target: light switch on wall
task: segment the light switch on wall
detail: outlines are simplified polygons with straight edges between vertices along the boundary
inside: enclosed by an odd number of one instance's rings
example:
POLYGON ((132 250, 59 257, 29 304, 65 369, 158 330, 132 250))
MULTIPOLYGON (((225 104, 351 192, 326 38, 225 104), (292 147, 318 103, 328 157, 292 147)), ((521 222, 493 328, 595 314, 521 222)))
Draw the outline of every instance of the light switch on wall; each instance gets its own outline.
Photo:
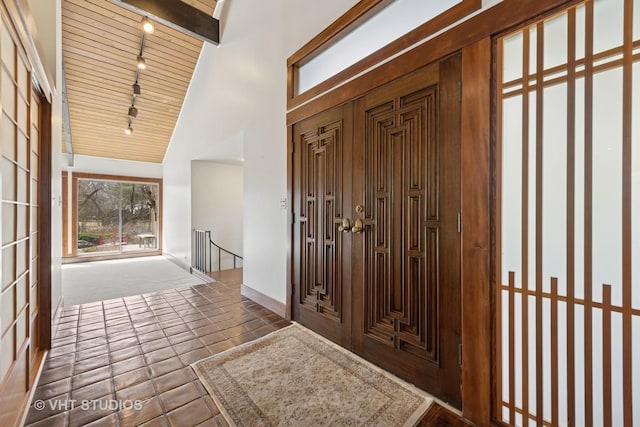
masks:
POLYGON ((287 199, 285 198, 281 198, 279 202, 280 208, 281 209, 283 210, 286 209, 287 205, 287 199))

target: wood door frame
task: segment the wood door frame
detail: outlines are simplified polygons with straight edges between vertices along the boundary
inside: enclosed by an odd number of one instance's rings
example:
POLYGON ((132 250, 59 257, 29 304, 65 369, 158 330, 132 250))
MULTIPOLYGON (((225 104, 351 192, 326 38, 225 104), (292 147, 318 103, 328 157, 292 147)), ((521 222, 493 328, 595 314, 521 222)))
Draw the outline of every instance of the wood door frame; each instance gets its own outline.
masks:
POLYGON ((491 384, 492 374, 491 368, 493 341, 491 325, 492 313, 491 288, 491 215, 490 208, 492 179, 490 158, 492 113, 491 108, 491 39, 485 38, 462 50, 461 164, 461 212, 462 216, 461 265, 462 355, 462 390, 463 416, 481 425, 491 419, 492 388, 491 384))
POLYGON ((40 319, 39 330, 39 346, 41 350, 51 349, 52 333, 52 315, 56 312, 58 307, 53 307, 51 282, 52 246, 52 159, 52 106, 43 95, 40 104, 40 162, 39 166, 40 192, 38 200, 39 206, 39 263, 38 261, 40 287, 39 300, 40 319), (45 323, 43 319, 50 320, 45 323))
POLYGON ((370 68, 361 75, 335 88, 327 90, 308 102, 289 110, 287 114, 287 126, 337 105, 358 98, 373 89, 447 56, 457 51, 510 29, 564 5, 576 3, 580 0, 505 0, 455 26, 439 35, 374 68, 370 68))
POLYGON ((349 33, 392 2, 391 0, 362 0, 341 16, 332 24, 287 59, 288 72, 287 91, 287 108, 294 108, 341 83, 346 81, 385 59, 392 57, 407 48, 478 10, 482 7, 482 0, 462 0, 457 4, 420 25, 406 34, 392 41, 382 48, 362 59, 333 76, 301 93, 298 93, 298 72, 300 67, 307 63, 345 37, 349 33))
MULTIPOLYGON (((495 181, 495 167, 492 150, 492 125, 495 119, 492 92, 493 83, 491 41, 493 36, 560 7, 576 3, 578 0, 505 0, 498 4, 354 79, 321 94, 287 112, 288 141, 287 182, 287 196, 292 201, 292 152, 291 125, 340 104, 351 101, 382 85, 440 59, 458 50, 462 50, 462 115, 461 130, 462 192, 461 201, 463 221, 461 242, 462 248, 462 342, 463 352, 462 375, 462 393, 463 415, 480 426, 492 423, 492 400, 499 397, 492 396, 492 355, 494 340, 492 333, 493 307, 491 297, 493 266, 492 262, 496 225, 491 203, 495 181)), ((287 318, 291 316, 292 267, 290 245, 287 261, 287 318)), ((288 239, 292 246, 292 228, 288 228, 288 239)))

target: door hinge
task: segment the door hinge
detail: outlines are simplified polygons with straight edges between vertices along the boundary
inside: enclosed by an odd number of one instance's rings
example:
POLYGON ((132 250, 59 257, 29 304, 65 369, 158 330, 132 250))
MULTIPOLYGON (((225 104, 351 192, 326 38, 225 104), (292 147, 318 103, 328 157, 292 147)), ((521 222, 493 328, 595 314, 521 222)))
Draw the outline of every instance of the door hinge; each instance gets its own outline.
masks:
POLYGON ((458 347, 458 353, 459 365, 462 366, 462 344, 460 343, 458 347))
POLYGON ((462 85, 461 81, 458 82, 459 96, 459 103, 461 103, 462 99, 462 85))
POLYGON ((457 217, 457 225, 458 233, 462 233, 461 232, 462 223, 461 212, 458 212, 457 217))

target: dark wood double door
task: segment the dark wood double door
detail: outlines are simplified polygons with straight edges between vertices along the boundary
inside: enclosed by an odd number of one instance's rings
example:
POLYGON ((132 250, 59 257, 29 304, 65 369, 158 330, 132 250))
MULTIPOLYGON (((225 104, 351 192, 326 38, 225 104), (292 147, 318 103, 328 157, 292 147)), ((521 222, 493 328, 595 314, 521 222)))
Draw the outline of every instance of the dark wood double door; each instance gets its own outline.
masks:
POLYGON ((460 201, 460 55, 429 66, 386 85, 359 99, 309 118, 293 126, 293 319, 373 362, 456 406, 460 407, 460 244, 459 223, 460 201))

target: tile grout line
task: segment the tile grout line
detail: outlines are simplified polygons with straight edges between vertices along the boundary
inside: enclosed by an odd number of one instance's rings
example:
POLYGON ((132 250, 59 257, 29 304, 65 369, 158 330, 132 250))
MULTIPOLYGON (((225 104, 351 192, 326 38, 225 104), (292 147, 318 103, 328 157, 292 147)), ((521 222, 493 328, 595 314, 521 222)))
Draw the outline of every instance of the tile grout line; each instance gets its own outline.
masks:
MULTIPOLYGON (((147 360, 147 365, 150 375, 152 386, 157 397, 164 417, 168 418, 168 412, 167 412, 163 401, 157 387, 156 382, 156 377, 154 377, 146 357, 146 352, 143 351, 143 356, 146 362, 147 360)), ((149 309, 153 314, 156 323, 165 337, 171 347, 171 343, 169 340, 161 323, 153 311, 148 303, 147 299, 143 297, 145 303, 149 309)), ((162 292, 158 292, 158 295, 167 302, 162 292)), ((136 337, 139 342, 139 338, 136 333, 136 337)), ((167 418, 167 423, 171 424, 167 418)), ((175 351, 172 346, 172 350, 175 351)), ((139 344, 142 346, 142 343, 139 344)))
MULTIPOLYGON (((185 403, 174 408, 171 411, 167 412, 165 405, 161 398, 161 393, 158 391, 156 383, 156 378, 151 371, 151 382, 155 393, 158 398, 160 404, 163 412, 163 416, 167 418, 169 413, 187 405, 199 399, 202 399, 206 405, 206 400, 205 402, 200 394, 199 398, 185 403)), ((149 309, 153 316, 155 320, 155 324, 158 325, 160 330, 169 344, 169 345, 176 355, 178 359, 183 366, 182 370, 187 367, 182 360, 173 345, 165 331, 165 329, 162 325, 162 321, 156 316, 147 299, 143 297, 146 305, 149 309)), ((180 315, 175 309, 173 305, 167 300, 161 290, 158 294, 169 306, 178 317, 186 324, 182 319, 180 315)), ((143 356, 147 362, 147 366, 150 371, 150 369, 146 356, 144 351, 143 356)), ((207 404, 207 407, 210 412, 211 418, 214 418, 211 409, 207 404)), ((191 380, 188 384, 198 381, 197 376, 195 380, 191 380)), ((140 341, 136 333, 136 337, 140 343, 140 341)), ((170 424, 170 419, 166 421, 170 424)), ((158 418, 157 416, 152 419, 158 418)), ((164 360, 170 359, 170 357, 164 360)), ((165 375, 170 374, 166 373, 165 375)))
MULTIPOLYGON (((203 397, 199 389, 198 392, 200 394, 199 398, 189 402, 185 402, 184 404, 172 409, 172 411, 174 411, 189 404, 194 401, 198 400, 202 400, 208 409, 210 413, 210 419, 214 419, 215 422, 218 423, 215 420, 215 416, 213 413, 214 412, 210 406, 207 402, 203 397)), ((169 305, 175 313, 183 322, 188 327, 190 331, 191 330, 188 326, 187 322, 184 322, 183 318, 180 315, 170 303, 166 298, 164 294, 161 295, 165 302, 169 303, 169 305)), ((178 353, 175 349, 172 343, 169 339, 169 338, 166 334, 164 328, 161 328, 162 331, 169 343, 169 344, 173 350, 177 354, 178 354, 178 358, 184 366, 184 363, 178 353)), ((199 379, 196 374, 196 376, 195 380, 192 380, 188 383, 193 384, 194 382, 198 382, 201 383, 199 379)), ((196 336, 196 339, 201 342, 204 346, 204 343, 196 336)), ((197 308, 190 303, 193 307, 197 308)), ((203 347, 206 348, 206 345, 203 347)), ((208 318, 206 315, 204 316, 208 318)), ((190 366, 186 366, 184 367, 188 367, 190 366)))
MULTIPOLYGON (((116 387, 113 369, 113 362, 111 348, 111 342, 109 341, 109 337, 107 327, 107 323, 106 309, 103 301, 102 303, 104 320, 105 336, 106 343, 107 349, 107 357, 109 361, 110 378, 112 389, 112 398, 115 402, 117 398, 116 391, 116 387)), ((116 427, 120 427, 120 419, 119 415, 120 409, 114 412, 116 421, 116 427)))
MULTIPOLYGON (((80 335, 80 324, 82 309, 81 304, 78 309, 76 328, 76 334, 74 355, 71 373, 69 389, 69 400, 71 400, 73 395, 74 385, 74 379, 76 371, 78 353, 79 349, 78 346, 80 335)), ((65 426, 69 427, 71 423, 71 419, 70 412, 72 411, 65 410, 65 426)))
MULTIPOLYGON (((157 398, 160 413, 143 422, 161 421, 167 424, 171 423, 169 413, 198 402, 194 407, 209 414, 201 421, 221 426, 226 424, 220 416, 219 408, 212 402, 198 377, 186 371, 190 365, 185 362, 201 356, 214 354, 200 338, 218 332, 230 346, 237 346, 237 342, 250 341, 260 336, 255 331, 264 327, 279 329, 277 319, 272 318, 272 312, 256 306, 254 302, 238 294, 237 287, 219 282, 215 288, 208 284, 170 290, 165 290, 124 298, 114 299, 80 306, 67 312, 76 330, 70 336, 75 338, 72 348, 73 364, 70 370, 69 397, 75 390, 77 376, 98 368, 85 369, 81 374, 77 363, 96 358, 102 358, 94 363, 108 363, 108 378, 111 389, 108 395, 115 399, 118 395, 115 378, 115 365, 140 356, 145 365, 120 374, 124 375, 141 368, 148 378, 139 383, 150 381, 153 394, 147 401, 157 398), (195 389, 196 397, 192 400, 180 404, 168 412, 159 390, 158 378, 182 371, 179 381, 188 381, 177 386, 170 383, 165 393, 189 385, 195 389), (178 363, 170 364, 179 368, 167 371, 155 377, 147 354, 169 347, 174 354, 156 362, 177 358, 178 363), (126 349, 129 344, 136 345, 139 355, 121 354, 126 358, 115 363, 115 353, 126 349), (163 339, 167 344, 147 353, 142 345, 163 339), (201 335, 195 332, 200 328, 226 323, 221 329, 201 335), (175 343, 169 337, 188 332, 190 337, 175 343), (180 325, 183 332, 169 334, 167 330, 180 325), (92 354, 92 350, 99 352, 102 345, 106 351, 106 356, 92 354), (119 350, 113 350, 118 342, 125 346, 119 350), (243 329, 225 334, 227 330, 239 327, 243 329), (110 329, 114 329, 115 340, 111 341, 110 329), (104 343, 93 345, 103 337, 104 343), (182 345, 193 340, 193 345, 182 345), (81 350, 83 343, 90 346, 81 350), (223 314, 223 320, 214 319, 223 314), (85 351, 86 358, 79 357, 85 351), (156 338, 147 334, 161 336, 156 338), (116 317, 109 319, 108 314, 116 317), (81 320, 89 321, 86 325, 81 320)), ((121 419, 122 407, 90 422, 104 422, 112 416, 116 418, 113 425, 121 427, 127 424, 121 419)), ((71 425, 71 410, 65 410, 63 417, 65 427, 71 425)), ((89 387, 103 380, 87 383, 79 388, 89 387)), ((123 390, 139 384, 125 385, 123 390)), ((49 417, 36 422, 46 421, 49 417)))
MULTIPOLYGON (((158 399, 159 404, 162 411, 162 416, 167 418, 168 416, 161 398, 155 383, 155 378, 152 371, 146 356, 146 352, 142 348, 142 343, 141 343, 128 306, 125 301, 126 310, 131 322, 132 327, 134 331, 134 335, 142 354, 143 359, 145 362, 145 367, 149 376, 149 380, 154 391, 155 396, 148 399, 147 398, 147 402, 152 400, 154 397, 158 399)), ((146 300, 143 296, 144 295, 140 295, 146 306, 150 308, 146 300)), ((148 420, 144 421, 143 424, 156 418, 161 417, 159 415, 148 420)), ((169 423, 168 419, 166 423, 169 423)), ((154 317, 155 320, 155 314, 154 317)))

